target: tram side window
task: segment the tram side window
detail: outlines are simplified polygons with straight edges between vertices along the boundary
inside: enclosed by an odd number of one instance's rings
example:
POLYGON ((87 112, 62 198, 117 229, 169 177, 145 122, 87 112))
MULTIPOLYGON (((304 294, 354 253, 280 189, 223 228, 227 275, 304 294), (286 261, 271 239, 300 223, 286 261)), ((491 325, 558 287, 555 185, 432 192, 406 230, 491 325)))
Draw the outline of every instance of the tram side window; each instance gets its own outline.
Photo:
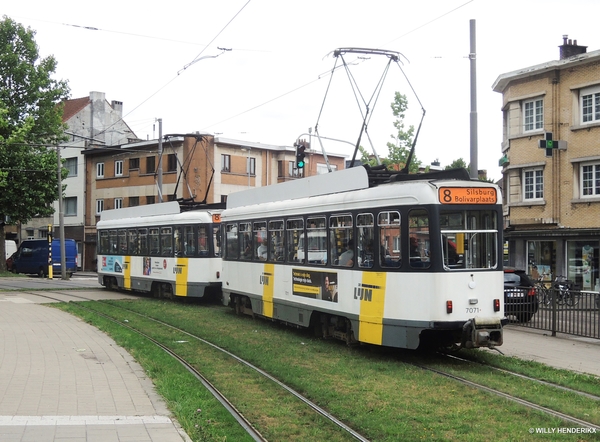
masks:
POLYGON ((118 253, 121 255, 126 255, 127 253, 127 239, 126 230, 124 229, 119 229, 118 232, 118 253))
POLYGON ((326 220, 324 216, 322 217, 317 217, 307 218, 306 229, 306 240, 304 243, 307 248, 307 253, 305 253, 299 249, 298 253, 306 256, 300 256, 302 261, 304 257, 309 261, 307 263, 325 265, 327 262, 327 252, 326 229, 326 220))
POLYGON ((259 222, 253 222, 253 247, 254 259, 257 260, 266 261, 268 255, 267 251, 268 247, 266 225, 266 221, 259 222))
POLYGON ((238 245, 238 229, 237 224, 228 224, 225 226, 226 258, 231 259, 238 259, 239 248, 238 245))
POLYGON ((99 253, 102 254, 108 254, 110 253, 109 232, 105 230, 103 230, 99 232, 99 253))
POLYGON ((282 220, 275 221, 269 221, 268 227, 269 237, 270 238, 268 246, 269 248, 269 253, 268 257, 269 261, 279 262, 284 260, 284 225, 282 220))
POLYGON ((332 260, 332 264, 336 266, 351 267, 354 265, 356 255, 353 234, 352 216, 348 214, 346 215, 336 215, 330 217, 330 232, 333 232, 333 242, 330 253, 332 260))
POLYGON ((149 249, 150 255, 155 256, 159 256, 160 250, 160 246, 159 229, 157 228, 150 228, 149 231, 149 249))
POLYGON ((118 241, 117 230, 109 230, 109 253, 112 254, 117 254, 118 252, 118 241))
POLYGON ((144 255, 148 255, 148 229, 144 228, 140 228, 142 229, 138 229, 139 245, 139 255, 144 256, 144 255))
POLYGON ((372 268, 374 263, 374 218, 372 214, 367 213, 357 215, 357 235, 358 241, 357 245, 358 255, 358 266, 362 268, 372 268))
POLYGON ((173 229, 173 238, 174 252, 174 256, 177 257, 183 256, 183 252, 182 241, 183 235, 182 230, 183 232, 183 227, 181 226, 175 226, 173 229))
POLYGON ((379 241, 379 252, 380 266, 386 268, 399 268, 401 265, 401 220, 399 212, 395 211, 387 211, 378 213, 379 241))
POLYGON ((429 217, 427 211, 423 209, 410 210, 408 217, 409 227, 409 260, 411 268, 428 268, 430 265, 430 258, 429 253, 430 247, 429 224, 429 217))
POLYGON ((139 252, 138 247, 138 237, 137 233, 138 233, 136 229, 129 229, 127 233, 128 243, 128 254, 133 256, 138 255, 139 252))
POLYGON ((239 226, 240 233, 239 234, 239 238, 241 242, 240 247, 240 259, 246 260, 250 260, 253 256, 251 235, 252 235, 251 227, 251 223, 240 223, 239 226))
POLYGON ((195 237, 194 226, 190 225, 184 225, 183 228, 183 256, 195 256, 195 242, 196 244, 195 237))
POLYGON ((213 231, 213 246, 214 256, 217 257, 221 256, 221 245, 220 226, 217 225, 212 227, 213 231))
POLYGON ((205 256, 209 256, 209 243, 207 226, 201 225, 203 226, 198 226, 198 242, 197 247, 199 256, 203 257, 205 256))
POLYGON ((303 262, 299 249, 305 249, 303 242, 304 238, 304 223, 303 219, 288 219, 286 222, 286 244, 287 248, 286 252, 287 256, 287 262, 294 263, 298 263, 303 262))
POLYGON ((172 227, 161 227, 160 232, 161 256, 173 256, 173 244, 172 227))

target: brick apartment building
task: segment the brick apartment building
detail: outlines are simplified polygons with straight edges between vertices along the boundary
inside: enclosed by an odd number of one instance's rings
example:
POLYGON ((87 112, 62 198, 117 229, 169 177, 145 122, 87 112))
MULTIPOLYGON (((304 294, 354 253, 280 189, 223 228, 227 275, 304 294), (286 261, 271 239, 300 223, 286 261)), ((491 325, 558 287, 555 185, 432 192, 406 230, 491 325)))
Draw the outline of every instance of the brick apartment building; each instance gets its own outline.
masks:
POLYGON ((527 269, 529 274, 548 273, 547 280, 561 274, 573 280, 584 290, 599 290, 598 273, 600 249, 600 51, 587 52, 587 48, 564 36, 559 59, 500 75, 493 85, 493 90, 503 95, 503 138, 500 164, 503 168, 504 239, 508 242, 508 264, 527 269))

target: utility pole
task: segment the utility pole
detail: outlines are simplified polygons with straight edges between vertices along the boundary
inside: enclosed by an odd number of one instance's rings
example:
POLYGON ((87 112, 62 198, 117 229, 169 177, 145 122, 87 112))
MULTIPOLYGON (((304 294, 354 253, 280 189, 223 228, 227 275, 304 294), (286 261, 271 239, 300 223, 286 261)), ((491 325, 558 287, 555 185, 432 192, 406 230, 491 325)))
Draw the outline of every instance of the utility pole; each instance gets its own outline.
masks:
POLYGON ((470 175, 471 179, 478 179, 478 134, 477 111, 476 75, 476 21, 472 18, 470 21, 470 54, 469 52, 470 66, 471 94, 470 130, 470 175))
MULTIPOLYGON (((57 146, 58 174, 58 196, 59 218, 59 226, 60 246, 61 278, 63 280, 67 280, 65 248, 64 221, 63 196, 62 181, 62 162, 61 157, 60 146, 57 146)), ((50 245, 51 248, 51 242, 50 245)))
POLYGON ((159 128, 158 151, 158 163, 157 176, 158 198, 158 202, 161 203, 163 202, 162 181, 163 175, 162 177, 163 172, 162 161, 163 150, 162 139, 162 120, 160 117, 158 120, 159 128))

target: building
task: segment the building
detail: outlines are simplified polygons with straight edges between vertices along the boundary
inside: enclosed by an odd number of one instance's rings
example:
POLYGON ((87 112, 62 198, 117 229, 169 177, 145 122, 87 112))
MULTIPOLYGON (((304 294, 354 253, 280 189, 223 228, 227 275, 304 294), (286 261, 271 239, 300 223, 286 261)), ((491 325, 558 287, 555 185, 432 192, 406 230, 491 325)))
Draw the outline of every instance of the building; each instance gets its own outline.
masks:
MULTIPOLYGON (((87 174, 85 186, 87 198, 86 203, 85 234, 83 264, 84 268, 96 269, 96 225, 103 210, 158 203, 162 201, 179 200, 198 203, 202 202, 209 203, 225 202, 229 194, 252 187, 260 187, 327 172, 324 156, 310 149, 306 150, 306 166, 301 171, 295 167, 295 148, 291 146, 279 146, 215 137, 210 134, 194 134, 166 135, 160 145, 158 140, 142 141, 115 146, 89 148, 84 151, 87 174)), ((330 154, 328 158, 333 170, 343 169, 345 156, 330 154)))
MULTIPOLYGON (((63 201, 64 227, 65 237, 76 240, 78 247, 79 268, 82 266, 85 242, 84 237, 84 230, 86 211, 86 204, 85 183, 86 171, 83 150, 92 145, 108 147, 113 146, 118 146, 138 139, 122 118, 123 103, 118 101, 107 102, 104 92, 90 92, 90 96, 64 101, 63 123, 67 125, 66 133, 70 139, 61 145, 60 154, 69 173, 68 177, 62 183, 66 188, 63 201)), ((25 225, 20 226, 18 240, 46 238, 48 234, 48 226, 52 224, 55 237, 59 238, 59 206, 58 201, 54 203, 55 215, 50 218, 35 218, 25 225)))
POLYGON ((503 169, 504 236, 508 244, 508 264, 525 269, 532 275, 547 273, 547 279, 563 275, 575 281, 584 290, 599 290, 598 273, 600 249, 600 51, 587 52, 587 48, 564 36, 559 59, 500 75, 493 85, 493 90, 503 95, 503 133, 501 165, 503 169))

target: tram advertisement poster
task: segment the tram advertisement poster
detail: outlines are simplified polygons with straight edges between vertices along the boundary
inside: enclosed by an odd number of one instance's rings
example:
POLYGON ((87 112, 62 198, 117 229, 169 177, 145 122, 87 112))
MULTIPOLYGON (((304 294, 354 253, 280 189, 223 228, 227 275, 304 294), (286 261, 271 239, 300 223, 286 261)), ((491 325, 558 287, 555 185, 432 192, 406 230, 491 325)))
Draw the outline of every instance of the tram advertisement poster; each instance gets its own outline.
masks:
POLYGON ((337 287, 338 275, 334 272, 324 272, 301 269, 292 269, 292 289, 293 295, 333 302, 338 302, 338 285, 337 287))
POLYGON ((123 256, 103 256, 101 262, 101 270, 104 272, 110 272, 123 273, 123 256))

